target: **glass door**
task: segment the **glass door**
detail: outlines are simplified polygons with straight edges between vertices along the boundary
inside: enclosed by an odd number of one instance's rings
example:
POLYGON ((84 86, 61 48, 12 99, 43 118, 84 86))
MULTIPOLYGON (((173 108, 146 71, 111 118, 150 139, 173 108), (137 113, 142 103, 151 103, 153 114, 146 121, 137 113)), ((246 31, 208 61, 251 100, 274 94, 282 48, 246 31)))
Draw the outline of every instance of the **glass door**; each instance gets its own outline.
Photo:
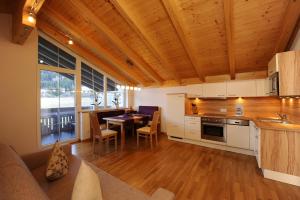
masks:
POLYGON ((76 138, 76 123, 75 118, 76 114, 75 95, 75 78, 74 74, 62 73, 57 72, 53 71, 44 70, 40 70, 40 118, 41 140, 41 145, 49 145, 54 143, 58 140, 63 141, 71 140, 76 138))

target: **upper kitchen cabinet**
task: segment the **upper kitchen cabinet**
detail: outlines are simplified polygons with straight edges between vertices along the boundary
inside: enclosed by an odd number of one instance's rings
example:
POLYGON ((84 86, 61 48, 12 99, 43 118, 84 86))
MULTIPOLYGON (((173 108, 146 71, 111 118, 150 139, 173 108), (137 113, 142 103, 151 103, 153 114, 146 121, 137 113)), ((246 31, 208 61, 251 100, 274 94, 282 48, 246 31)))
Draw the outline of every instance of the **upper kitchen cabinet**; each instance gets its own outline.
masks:
POLYGON ((276 62, 279 69, 279 95, 282 96, 296 96, 300 95, 300 51, 287 51, 289 52, 278 53, 275 57, 277 61, 276 62))
POLYGON ((192 98, 203 97, 203 85, 201 84, 192 84, 194 85, 190 85, 186 86, 186 90, 187 96, 188 98, 192 98))
POLYGON ((227 84, 227 97, 252 97, 256 96, 256 84, 255 80, 243 80, 239 81, 228 81, 227 84))
POLYGON ((270 89, 268 88, 270 87, 269 84, 269 79, 267 78, 265 79, 257 79, 255 80, 256 88, 256 96, 261 97, 265 96, 269 96, 270 89))
POLYGON ((222 82, 224 83, 209 83, 203 84, 203 96, 206 97, 210 97, 225 98, 226 96, 226 83, 222 82))
POLYGON ((268 76, 270 76, 274 74, 274 73, 279 71, 278 60, 278 54, 275 54, 275 56, 273 56, 273 58, 269 61, 268 66, 268 76))

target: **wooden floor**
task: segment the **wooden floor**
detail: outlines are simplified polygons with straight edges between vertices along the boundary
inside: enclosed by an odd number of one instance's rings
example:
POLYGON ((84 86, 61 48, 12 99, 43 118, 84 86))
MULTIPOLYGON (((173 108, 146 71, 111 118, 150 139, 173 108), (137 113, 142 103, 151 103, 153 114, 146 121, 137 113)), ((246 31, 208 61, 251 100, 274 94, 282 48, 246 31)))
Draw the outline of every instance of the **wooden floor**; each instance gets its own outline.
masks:
POLYGON ((293 199, 300 199, 300 187, 293 186, 275 181, 264 179, 261 172, 258 168, 254 157, 250 156, 218 150, 168 140, 167 137, 163 135, 159 137, 159 146, 151 150, 148 143, 142 142, 139 149, 136 148, 136 138, 127 138, 126 148, 122 153, 121 151, 113 152, 113 144, 108 148, 108 152, 102 155, 96 155, 92 153, 91 147, 91 143, 79 143, 73 145, 73 153, 91 162, 111 174, 146 193, 151 194, 158 188, 161 187, 168 189, 176 194, 176 199, 193 199, 198 200, 203 199, 207 200, 212 199, 235 199, 239 200, 246 199, 280 199, 284 200, 293 199))

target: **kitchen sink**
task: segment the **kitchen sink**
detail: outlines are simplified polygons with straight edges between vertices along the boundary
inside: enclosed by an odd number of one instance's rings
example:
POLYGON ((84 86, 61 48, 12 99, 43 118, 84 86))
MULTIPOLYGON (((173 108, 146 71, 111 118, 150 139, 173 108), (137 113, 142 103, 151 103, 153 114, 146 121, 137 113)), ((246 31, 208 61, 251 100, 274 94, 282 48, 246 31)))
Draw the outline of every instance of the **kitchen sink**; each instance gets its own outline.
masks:
POLYGON ((285 120, 280 119, 278 118, 279 119, 275 118, 258 118, 258 121, 264 122, 277 123, 281 123, 288 124, 289 122, 285 120))

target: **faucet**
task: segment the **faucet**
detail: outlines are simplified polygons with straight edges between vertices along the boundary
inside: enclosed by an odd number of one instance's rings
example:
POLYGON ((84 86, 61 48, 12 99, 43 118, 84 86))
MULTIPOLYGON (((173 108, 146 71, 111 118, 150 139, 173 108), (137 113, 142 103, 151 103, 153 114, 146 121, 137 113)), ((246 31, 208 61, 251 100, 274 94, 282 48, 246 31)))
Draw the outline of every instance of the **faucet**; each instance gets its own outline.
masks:
POLYGON ((281 113, 277 113, 277 114, 282 121, 286 121, 288 116, 286 115, 288 114, 281 113))

